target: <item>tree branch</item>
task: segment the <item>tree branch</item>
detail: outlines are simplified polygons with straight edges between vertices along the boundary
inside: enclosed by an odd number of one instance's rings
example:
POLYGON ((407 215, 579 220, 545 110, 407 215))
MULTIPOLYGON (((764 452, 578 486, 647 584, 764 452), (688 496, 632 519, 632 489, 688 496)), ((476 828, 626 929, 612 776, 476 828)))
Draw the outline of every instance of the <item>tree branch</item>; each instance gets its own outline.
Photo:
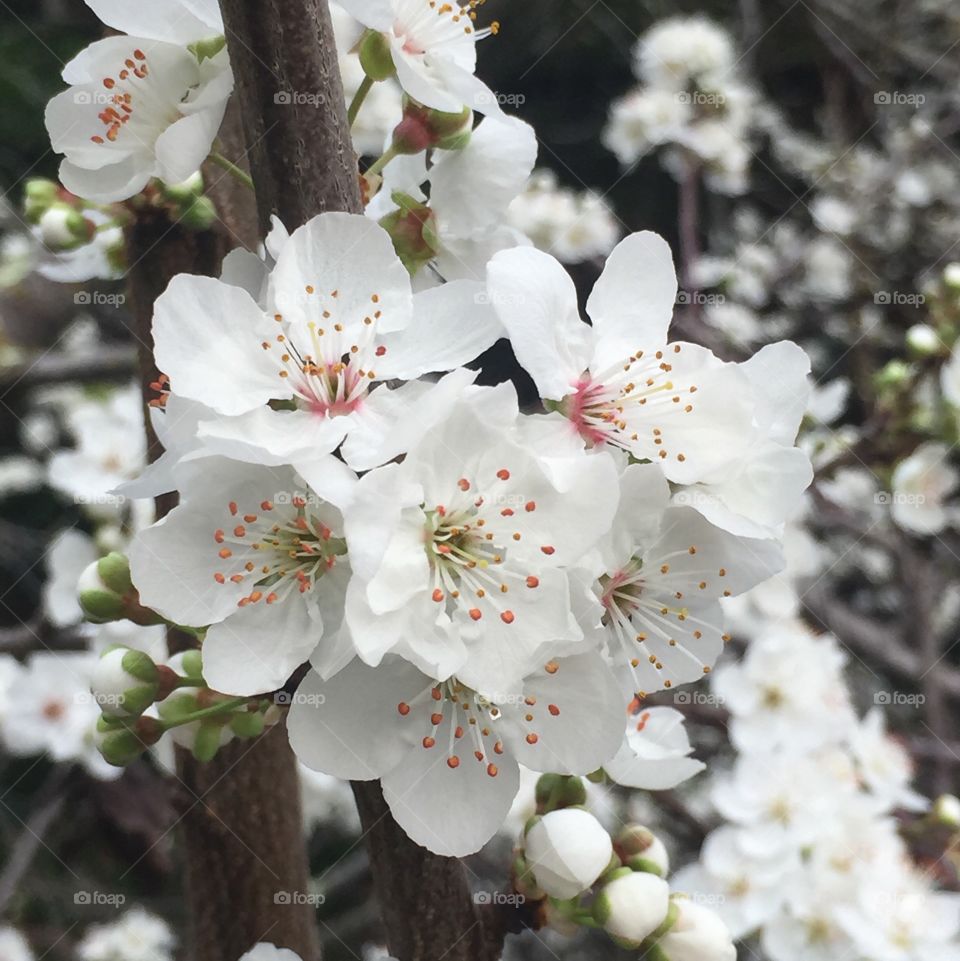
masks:
MULTIPOLYGON (((222 0, 225 27, 250 153, 261 231, 266 231, 273 213, 291 230, 322 211, 362 212, 356 160, 350 135, 329 10, 324 0, 222 0)), ((482 913, 474 903, 463 865, 457 860, 437 856, 412 843, 390 815, 378 782, 353 783, 391 954, 403 961, 491 961, 500 955, 506 931, 503 912, 482 913)))

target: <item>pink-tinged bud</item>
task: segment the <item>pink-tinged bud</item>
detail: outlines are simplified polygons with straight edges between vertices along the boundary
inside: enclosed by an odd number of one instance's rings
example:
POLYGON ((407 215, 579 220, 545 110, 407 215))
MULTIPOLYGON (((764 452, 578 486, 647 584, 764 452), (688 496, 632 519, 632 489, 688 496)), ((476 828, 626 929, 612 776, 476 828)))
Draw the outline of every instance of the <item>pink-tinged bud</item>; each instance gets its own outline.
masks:
POLYGON ((459 113, 448 113, 427 108, 405 97, 403 118, 394 130, 391 147, 397 154, 416 154, 428 149, 437 148, 450 150, 463 148, 469 140, 472 124, 472 112, 466 107, 459 113))
POLYGON ((393 195, 394 202, 398 204, 398 209, 383 217, 379 222, 391 237, 398 257, 411 275, 436 256, 439 246, 435 216, 428 206, 405 194, 398 192, 393 195))
POLYGON ((614 840, 614 848, 623 862, 634 870, 645 870, 665 878, 669 871, 669 857, 665 847, 661 840, 645 827, 637 824, 628 824, 619 832, 614 840))

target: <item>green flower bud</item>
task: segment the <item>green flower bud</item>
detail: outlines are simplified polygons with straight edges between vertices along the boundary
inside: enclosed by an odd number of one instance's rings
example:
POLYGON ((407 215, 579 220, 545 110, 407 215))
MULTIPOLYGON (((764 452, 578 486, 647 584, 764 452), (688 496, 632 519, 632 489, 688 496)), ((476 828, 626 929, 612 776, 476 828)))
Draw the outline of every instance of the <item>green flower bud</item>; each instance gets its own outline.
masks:
POLYGON ((535 791, 536 804, 538 813, 544 813, 561 808, 583 805, 587 800, 586 788, 582 780, 578 777, 553 774, 544 774, 538 780, 535 791))
POLYGON ((218 216, 215 204, 208 196, 199 196, 183 205, 179 213, 179 222, 189 229, 196 230, 208 230, 217 222, 218 216))
POLYGON ((411 275, 415 274, 420 268, 435 257, 439 249, 435 215, 428 206, 405 194, 398 192, 393 195, 394 202, 398 204, 398 209, 386 215, 379 222, 391 237, 398 257, 411 275))
POLYGON ((78 581, 79 603, 87 619, 95 623, 102 623, 123 619, 125 604, 122 596, 109 588, 103 580, 99 571, 99 560, 88 566, 81 575, 78 581))
POLYGON ((46 247, 53 251, 66 251, 88 243, 92 235, 92 226, 79 211, 63 203, 56 203, 44 211, 39 217, 38 224, 41 240, 46 247))
POLYGON ((395 75, 396 69, 392 57, 388 39, 382 34, 373 30, 367 30, 361 39, 358 50, 360 62, 367 77, 375 81, 383 81, 395 75))
POLYGON ((200 649, 191 649, 182 653, 180 664, 185 676, 195 679, 202 679, 202 655, 200 649))
POLYGON ((934 356, 945 349, 936 331, 930 326, 926 324, 915 324, 909 328, 906 334, 906 343, 913 354, 920 357, 934 356))
POLYGON ((31 223, 38 224, 43 214, 59 199, 59 187, 55 182, 45 178, 31 178, 26 183, 24 189, 24 214, 31 223))
POLYGON ((91 690, 103 714, 121 717, 138 716, 156 700, 159 686, 159 673, 157 667, 146 653, 122 647, 115 647, 104 653, 94 670, 91 682, 91 690))
POLYGON ((232 716, 230 723, 230 729, 240 738, 252 738, 261 734, 265 728, 263 713, 258 712, 242 711, 232 716))
POLYGON ((936 822, 953 828, 960 828, 960 799, 953 795, 945 794, 938 797, 932 806, 931 813, 936 822))
POLYGON ((215 721, 207 721, 199 724, 192 745, 192 754, 198 761, 205 762, 212 760, 221 746, 222 738, 222 724, 215 721))
POLYGON ((122 595, 130 592, 133 588, 128 559, 120 552, 111 552, 97 561, 97 570, 100 578, 109 590, 122 595))
POLYGON ((943 273, 943 281, 946 286, 952 290, 960 292, 960 263, 952 262, 945 267, 943 273))
POLYGON ((163 726, 153 718, 140 717, 135 724, 129 726, 115 719, 102 716, 97 723, 95 731, 95 739, 99 752, 109 764, 120 767, 125 766, 135 760, 151 745, 158 742, 163 733, 163 726))
POLYGON ((203 178, 199 170, 186 180, 177 184, 162 184, 162 193, 167 199, 178 202, 187 202, 203 194, 204 186, 203 178))

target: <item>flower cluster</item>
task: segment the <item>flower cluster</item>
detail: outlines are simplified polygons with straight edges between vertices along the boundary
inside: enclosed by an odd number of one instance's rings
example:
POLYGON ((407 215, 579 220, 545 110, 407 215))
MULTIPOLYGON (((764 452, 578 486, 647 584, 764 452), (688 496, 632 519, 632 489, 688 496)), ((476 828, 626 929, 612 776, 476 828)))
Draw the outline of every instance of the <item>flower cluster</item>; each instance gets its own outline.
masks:
POLYGON ((642 824, 625 823, 613 838, 583 803, 586 797, 581 780, 547 775, 536 784, 537 814, 526 823, 514 860, 514 887, 525 899, 541 902, 549 925, 565 932, 579 925, 602 928, 616 944, 665 961, 733 961, 737 954, 729 934, 716 914, 685 895, 673 891, 665 879, 669 871, 669 857, 663 842, 642 824))
MULTIPOLYGON (((486 282, 452 281, 416 292, 387 232, 368 217, 325 213, 272 244, 271 263, 247 262, 249 276, 220 279, 178 276, 156 304, 154 332, 158 365, 165 373, 158 410, 170 462, 139 493, 178 488, 181 504, 157 524, 137 533, 129 550, 137 604, 171 622, 203 629, 203 683, 224 695, 255 697, 279 689, 305 660, 314 667, 290 698, 288 725, 293 746, 306 765, 346 779, 380 779, 394 816, 414 840, 444 854, 474 852, 499 828, 517 791, 519 766, 566 774, 587 773, 606 764, 634 778, 644 749, 625 736, 625 720, 636 729, 635 698, 700 679, 711 670, 725 639, 720 599, 743 592, 780 569, 777 528, 809 479, 809 466, 791 445, 806 401, 806 359, 791 343, 772 346, 744 365, 725 364, 701 347, 667 340, 676 284, 667 244, 649 232, 628 237, 613 251, 588 303, 592 327, 579 318, 572 283, 553 257, 524 246, 501 251, 489 263, 486 282), (521 414, 512 386, 478 387, 464 366, 505 333, 552 411, 521 414), (763 463, 783 465, 776 487, 763 479, 763 463), (756 477, 749 497, 737 496, 744 471, 756 477)), ((657 737, 670 747, 679 781, 693 763, 666 719, 657 737)))
POLYGON ((701 17, 667 19, 656 24, 638 41, 634 53, 634 71, 641 85, 611 105, 608 125, 604 132, 604 143, 625 167, 632 167, 648 153, 664 147, 663 162, 678 181, 693 171, 704 169, 711 187, 721 193, 738 194, 746 191, 756 93, 737 76, 738 60, 731 37, 723 28, 701 17))
POLYGON ((832 636, 813 637, 801 625, 771 625, 755 637, 742 663, 726 665, 713 674, 712 688, 718 702, 730 710, 730 737, 739 754, 730 773, 714 775, 712 797, 715 808, 727 823, 708 835, 699 864, 679 871, 676 884, 712 901, 736 938, 759 932, 764 953, 774 961, 852 956, 871 960, 957 957, 960 897, 934 889, 931 876, 913 863, 894 812, 924 812, 929 803, 911 790, 912 768, 907 750, 886 734, 880 707, 858 719, 843 676, 845 658, 832 636))

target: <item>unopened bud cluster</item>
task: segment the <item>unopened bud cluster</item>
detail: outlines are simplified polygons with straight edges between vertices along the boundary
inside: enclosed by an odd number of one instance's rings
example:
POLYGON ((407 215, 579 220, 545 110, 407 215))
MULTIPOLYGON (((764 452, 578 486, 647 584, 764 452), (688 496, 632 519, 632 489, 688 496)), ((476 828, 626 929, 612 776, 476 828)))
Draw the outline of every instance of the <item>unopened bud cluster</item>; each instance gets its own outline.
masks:
POLYGON ((734 961, 737 955, 729 934, 719 916, 672 891, 668 882, 669 858, 663 842, 649 829, 639 824, 626 824, 613 838, 594 815, 585 808, 586 790, 581 779, 547 774, 538 781, 536 794, 537 814, 527 823, 514 863, 514 887, 528 899, 544 900, 548 923, 564 931, 581 924, 601 928, 621 947, 643 951, 643 956, 662 961, 734 961))

